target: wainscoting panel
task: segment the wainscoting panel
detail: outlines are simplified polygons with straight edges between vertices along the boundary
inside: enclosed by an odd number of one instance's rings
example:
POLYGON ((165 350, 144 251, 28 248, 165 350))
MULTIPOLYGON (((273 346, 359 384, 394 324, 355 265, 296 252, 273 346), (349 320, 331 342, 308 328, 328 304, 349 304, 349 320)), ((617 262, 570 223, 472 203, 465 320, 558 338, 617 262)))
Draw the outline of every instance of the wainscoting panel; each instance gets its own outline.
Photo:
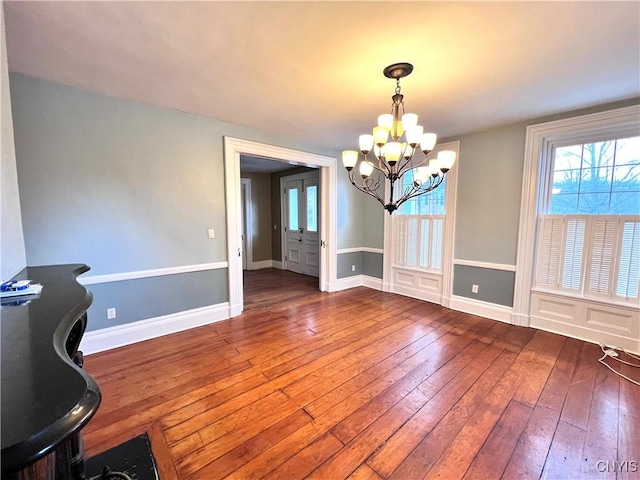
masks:
POLYGON ((533 292, 531 299, 531 326, 589 341, 619 347, 636 352, 640 352, 640 309, 632 307, 610 305, 594 301, 568 297, 544 292, 533 292))
POLYGON ((393 267, 393 277, 392 292, 427 301, 440 304, 442 300, 442 275, 397 267, 393 267))

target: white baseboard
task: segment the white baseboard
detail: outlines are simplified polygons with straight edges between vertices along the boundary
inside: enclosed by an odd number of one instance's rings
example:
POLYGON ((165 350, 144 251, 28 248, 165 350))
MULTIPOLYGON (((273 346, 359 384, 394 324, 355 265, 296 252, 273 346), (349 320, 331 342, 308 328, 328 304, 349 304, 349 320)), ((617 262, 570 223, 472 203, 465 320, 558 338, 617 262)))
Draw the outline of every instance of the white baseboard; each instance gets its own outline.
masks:
POLYGON ((511 307, 504 306, 453 295, 450 300, 449 304, 449 308, 471 314, 511 324, 513 323, 513 308, 511 307))
POLYGON ((281 261, 272 260, 272 267, 275 268, 283 270, 283 265, 281 261))
POLYGON ((86 354, 91 354, 135 343, 173 333, 213 323, 230 318, 230 305, 226 302, 220 304, 199 308, 111 327, 85 333, 80 344, 80 349, 86 354))
POLYGON ((267 260, 263 261, 253 262, 249 265, 248 266, 248 270, 257 270, 262 269, 269 268, 273 267, 273 260, 267 260))
POLYGON ((442 296, 438 293, 431 292, 412 287, 400 285, 393 285, 391 291, 393 293, 432 303, 441 304, 442 296))
POLYGON ((334 282, 328 285, 328 292, 335 292, 357 287, 362 286, 378 290, 382 290, 382 283, 381 279, 364 275, 353 275, 355 276, 346 277, 338 279, 334 282))
POLYGON ((613 347, 617 347, 636 354, 640 354, 640 341, 626 337, 578 326, 573 325, 544 318, 533 316, 531 318, 532 327, 585 341, 590 343, 603 344, 613 347))
POLYGON ((367 275, 362 275, 362 282, 363 286, 373 289, 377 290, 382 291, 382 280, 378 278, 369 276, 367 275))

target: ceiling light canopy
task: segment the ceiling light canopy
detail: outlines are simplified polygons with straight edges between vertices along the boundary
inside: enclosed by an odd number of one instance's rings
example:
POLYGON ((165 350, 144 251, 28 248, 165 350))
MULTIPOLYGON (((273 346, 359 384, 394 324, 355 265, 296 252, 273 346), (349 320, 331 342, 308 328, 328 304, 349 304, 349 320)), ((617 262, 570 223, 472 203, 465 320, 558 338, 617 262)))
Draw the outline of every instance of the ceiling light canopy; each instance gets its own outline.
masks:
POLYGON ((348 172, 351 183, 359 190, 377 199, 390 214, 397 209, 407 200, 429 192, 441 185, 447 173, 455 162, 456 154, 452 151, 440 151, 436 159, 427 160, 427 156, 433 149, 437 140, 436 133, 424 133, 424 127, 418 124, 418 115, 411 113, 405 113, 404 103, 399 80, 413 72, 413 66, 408 63, 398 63, 386 67, 383 71, 385 76, 396 80, 396 88, 392 100, 391 113, 378 116, 378 126, 373 128, 372 133, 360 135, 359 140, 360 151, 348 150, 342 152, 343 163, 348 172), (413 179, 404 191, 394 193, 395 182, 409 172, 413 175, 413 179), (379 190, 385 187, 385 178, 390 182, 389 202, 385 202, 379 190), (358 161, 361 181, 356 182, 353 175, 358 161), (422 153, 416 155, 418 148, 422 153), (369 158, 370 152, 374 158, 369 158))

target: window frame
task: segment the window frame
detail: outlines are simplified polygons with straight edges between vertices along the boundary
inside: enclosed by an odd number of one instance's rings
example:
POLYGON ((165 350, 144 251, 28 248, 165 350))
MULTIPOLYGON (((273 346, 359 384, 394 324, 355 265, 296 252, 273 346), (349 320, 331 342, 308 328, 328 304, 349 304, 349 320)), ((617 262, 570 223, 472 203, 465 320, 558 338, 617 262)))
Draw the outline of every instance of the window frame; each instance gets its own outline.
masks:
POLYGON ((528 126, 526 132, 524 164, 521 203, 521 212, 519 224, 514 301, 513 324, 529 326, 530 322, 531 300, 534 270, 537 221, 552 184, 548 180, 554 166, 549 161, 554 146, 568 145, 617 137, 621 138, 638 135, 638 126, 640 122, 640 105, 636 105, 528 126))

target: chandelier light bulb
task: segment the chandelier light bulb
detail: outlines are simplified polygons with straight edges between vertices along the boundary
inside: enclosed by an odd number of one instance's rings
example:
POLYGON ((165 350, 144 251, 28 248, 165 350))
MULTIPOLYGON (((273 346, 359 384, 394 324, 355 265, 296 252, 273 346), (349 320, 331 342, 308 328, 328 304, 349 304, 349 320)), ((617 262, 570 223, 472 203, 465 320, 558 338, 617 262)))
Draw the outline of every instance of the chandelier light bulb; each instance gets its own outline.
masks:
POLYGON ((441 171, 442 167, 442 165, 438 158, 430 160, 428 165, 431 171, 432 175, 439 175, 441 171))
POLYGON ((415 148, 421 141, 423 134, 423 127, 419 125, 415 125, 410 128, 406 128, 406 136, 407 142, 415 148))
POLYGON ((361 176, 364 178, 369 177, 373 171, 373 165, 366 161, 362 161, 360 164, 360 168, 359 168, 361 176))
POLYGON ((346 150, 342 152, 342 156, 343 164, 348 171, 354 168, 355 164, 357 163, 358 157, 358 152, 354 150, 346 150))
POLYGON ((418 180, 421 185, 426 183, 432 174, 427 166, 423 166, 416 169, 415 168, 414 178, 417 182, 418 180))
POLYGON ((393 125, 393 115, 391 114, 383 114, 378 116, 378 126, 381 127, 385 127, 389 130, 391 130, 393 125))
POLYGON ((385 145, 384 150, 385 159, 390 165, 394 165, 400 158, 402 154, 402 145, 398 142, 390 142, 385 145))
POLYGON ((414 149, 412 146, 405 142, 404 142, 400 145, 402 145, 402 156, 405 160, 409 160, 413 155, 414 153, 414 149))
POLYGON ((434 133, 426 133, 422 135, 420 143, 421 148, 423 152, 430 152, 434 147, 436 143, 437 139, 437 135, 434 133))
POLYGON ((359 136, 359 146, 362 153, 366 155, 366 154, 370 152, 372 148, 374 143, 374 139, 373 135, 368 134, 364 134, 359 136))
POLYGON ((418 119, 418 115, 416 114, 410 113, 406 113, 402 115, 402 125, 405 131, 409 131, 413 127, 417 126, 418 119))
POLYGON ((384 126, 378 126, 373 128, 373 134, 374 140, 376 145, 380 146, 380 147, 386 143, 389 136, 389 129, 384 126))
POLYGON ((455 162, 456 157, 456 153, 454 151, 444 150, 439 152, 437 158, 441 169, 444 174, 452 167, 455 162))

